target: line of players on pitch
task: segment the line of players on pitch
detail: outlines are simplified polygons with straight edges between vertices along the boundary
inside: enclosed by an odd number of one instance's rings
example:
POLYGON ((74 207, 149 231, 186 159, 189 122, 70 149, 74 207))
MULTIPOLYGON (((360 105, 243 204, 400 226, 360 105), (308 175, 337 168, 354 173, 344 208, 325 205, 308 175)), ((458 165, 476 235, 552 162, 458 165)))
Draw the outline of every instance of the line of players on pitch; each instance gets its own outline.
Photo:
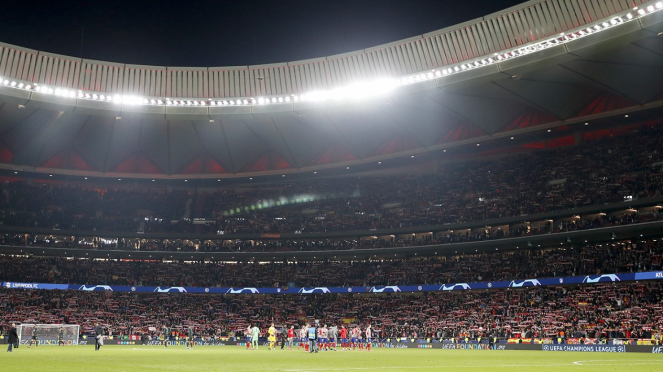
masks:
MULTIPOLYGON (((287 350, 293 350, 296 343, 299 350, 303 349, 306 352, 316 353, 321 350, 326 351, 332 350, 337 352, 337 343, 340 338, 342 350, 364 350, 371 351, 372 337, 373 332, 369 324, 364 331, 358 326, 349 330, 343 325, 340 330, 335 326, 328 327, 325 323, 321 328, 317 322, 313 325, 307 323, 304 327, 300 328, 297 335, 293 325, 288 329, 285 335, 283 330, 280 331, 281 347, 282 351, 287 345, 287 350), (349 332, 350 338, 347 337, 349 332)), ((260 335, 260 330, 256 325, 250 326, 245 331, 247 339, 246 346, 247 350, 258 350, 258 342, 260 335)), ((268 350, 275 350, 276 344, 277 331, 273 323, 268 330, 268 338, 269 345, 268 350)))

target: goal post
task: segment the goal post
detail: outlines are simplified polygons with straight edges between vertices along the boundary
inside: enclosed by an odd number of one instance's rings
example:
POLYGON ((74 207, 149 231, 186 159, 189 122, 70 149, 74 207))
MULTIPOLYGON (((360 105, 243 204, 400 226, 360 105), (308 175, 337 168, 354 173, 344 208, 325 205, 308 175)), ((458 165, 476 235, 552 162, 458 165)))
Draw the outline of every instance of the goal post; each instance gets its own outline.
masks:
POLYGON ((19 341, 21 345, 29 345, 34 335, 40 345, 59 345, 61 336, 65 345, 78 345, 80 325, 64 324, 22 324, 18 326, 19 341))

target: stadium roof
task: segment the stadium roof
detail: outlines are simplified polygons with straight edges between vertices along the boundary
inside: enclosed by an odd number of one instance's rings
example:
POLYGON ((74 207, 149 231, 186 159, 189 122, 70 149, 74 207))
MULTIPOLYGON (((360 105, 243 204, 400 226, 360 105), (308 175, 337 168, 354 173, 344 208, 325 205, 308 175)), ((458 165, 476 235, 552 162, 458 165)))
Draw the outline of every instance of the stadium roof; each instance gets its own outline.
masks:
POLYGON ((77 59, 0 44, 0 167, 4 169, 83 175, 164 178, 217 178, 290 173, 352 166, 395 158, 406 158, 487 143, 502 147, 513 146, 512 137, 518 137, 518 144, 568 136, 582 130, 585 122, 600 122, 605 126, 624 123, 625 117, 647 119, 660 114, 663 101, 663 3, 655 1, 637 1, 639 9, 633 9, 630 1, 567 1, 569 8, 560 9, 558 0, 532 1, 508 10, 433 33, 345 55, 273 65, 209 68, 187 68, 127 65, 77 59), (358 82, 369 85, 387 76, 397 85, 392 92, 358 101, 349 98, 358 82), (346 99, 334 99, 334 92, 350 92, 346 99))

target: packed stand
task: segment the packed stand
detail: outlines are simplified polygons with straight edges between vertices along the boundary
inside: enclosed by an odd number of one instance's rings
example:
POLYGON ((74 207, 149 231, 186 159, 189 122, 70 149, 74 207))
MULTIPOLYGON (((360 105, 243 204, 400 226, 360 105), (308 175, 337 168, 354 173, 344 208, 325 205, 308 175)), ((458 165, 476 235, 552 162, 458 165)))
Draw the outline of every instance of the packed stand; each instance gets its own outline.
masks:
POLYGON ((236 233, 273 234, 406 228, 416 226, 434 226, 534 214, 663 195, 663 130, 644 126, 636 133, 584 143, 580 146, 538 152, 497 159, 464 161, 447 164, 435 174, 416 176, 369 177, 359 178, 346 177, 256 186, 224 187, 215 192, 189 189, 167 191, 162 189, 138 190, 85 188, 81 186, 31 185, 21 182, 9 182, 0 185, 0 223, 7 226, 36 227, 106 231, 160 231, 216 235, 220 231, 227 235, 236 233), (193 218, 203 218, 205 223, 194 224, 193 218))
POLYGON ((148 334, 158 338, 164 327, 173 333, 193 330, 197 336, 242 336, 249 323, 261 325, 265 329, 272 321, 280 326, 300 325, 318 318, 322 323, 338 325, 372 324, 375 339, 415 338, 446 339, 468 337, 530 338, 557 337, 562 334, 567 337, 612 338, 649 338, 663 329, 662 282, 548 287, 503 290, 444 292, 412 294, 288 295, 284 296, 254 295, 131 294, 127 293, 0 289, 0 310, 3 314, 3 323, 79 324, 83 334, 91 334, 96 323, 102 324, 111 336, 148 334))
POLYGON ((352 286, 440 284, 468 282, 491 281, 613 273, 623 273, 662 270, 663 241, 647 241, 637 243, 623 242, 607 244, 543 249, 531 249, 492 253, 425 257, 420 259, 328 262, 253 263, 203 262, 194 263, 125 261, 57 258, 0 256, 0 281, 39 283, 102 285, 160 286, 217 287, 306 287, 329 286, 345 287, 352 286))
POLYGON ((149 251, 194 252, 279 252, 347 250, 407 247, 486 241, 505 238, 514 238, 634 224, 659 220, 663 220, 663 208, 653 209, 646 213, 629 212, 620 212, 610 215, 606 214, 556 222, 546 221, 544 225, 536 227, 516 225, 507 230, 480 228, 441 232, 434 234, 377 236, 358 239, 345 238, 323 239, 226 240, 222 239, 160 239, 84 237, 22 233, 7 233, 0 236, 0 245, 36 247, 90 249, 101 250, 149 251))

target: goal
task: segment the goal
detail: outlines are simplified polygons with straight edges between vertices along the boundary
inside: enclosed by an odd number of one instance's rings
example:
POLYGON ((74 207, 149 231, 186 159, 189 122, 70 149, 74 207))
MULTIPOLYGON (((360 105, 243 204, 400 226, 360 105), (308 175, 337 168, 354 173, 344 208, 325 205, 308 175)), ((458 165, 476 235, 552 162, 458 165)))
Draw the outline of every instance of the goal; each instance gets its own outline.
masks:
POLYGON ((40 345, 58 345, 59 343, 60 331, 62 327, 62 337, 65 345, 76 345, 78 344, 80 325, 62 324, 21 324, 18 328, 19 339, 21 345, 28 345, 32 338, 34 329, 35 335, 40 345))

